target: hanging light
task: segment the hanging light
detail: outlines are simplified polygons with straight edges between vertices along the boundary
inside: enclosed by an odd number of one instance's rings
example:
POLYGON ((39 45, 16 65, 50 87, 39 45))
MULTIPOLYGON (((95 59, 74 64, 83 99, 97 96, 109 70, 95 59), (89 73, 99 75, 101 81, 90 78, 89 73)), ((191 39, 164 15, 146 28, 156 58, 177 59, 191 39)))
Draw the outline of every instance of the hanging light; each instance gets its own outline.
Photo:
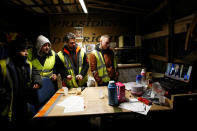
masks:
POLYGON ((84 0, 79 0, 80 3, 85 14, 86 13, 87 15, 88 12, 84 2, 84 0))

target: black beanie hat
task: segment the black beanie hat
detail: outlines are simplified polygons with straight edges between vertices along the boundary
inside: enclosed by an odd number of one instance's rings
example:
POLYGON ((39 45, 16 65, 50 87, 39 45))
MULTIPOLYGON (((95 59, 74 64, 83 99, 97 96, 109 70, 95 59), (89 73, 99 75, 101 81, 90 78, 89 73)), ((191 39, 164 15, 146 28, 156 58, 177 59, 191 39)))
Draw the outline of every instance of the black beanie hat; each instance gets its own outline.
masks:
POLYGON ((27 40, 20 36, 17 36, 15 40, 11 41, 9 45, 10 50, 12 53, 17 52, 19 52, 25 49, 26 49, 30 48, 28 47, 28 43, 27 40))

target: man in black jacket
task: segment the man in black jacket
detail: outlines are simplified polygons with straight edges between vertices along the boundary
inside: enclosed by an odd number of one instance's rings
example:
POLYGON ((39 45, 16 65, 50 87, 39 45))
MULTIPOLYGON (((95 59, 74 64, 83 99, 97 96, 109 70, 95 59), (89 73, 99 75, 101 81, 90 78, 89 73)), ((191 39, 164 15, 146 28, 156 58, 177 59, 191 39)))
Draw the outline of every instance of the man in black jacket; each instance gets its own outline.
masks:
POLYGON ((27 61, 27 47, 26 43, 24 39, 20 37, 17 37, 16 40, 12 41, 9 45, 9 57, 0 61, 0 114, 1 112, 0 122, 2 122, 4 126, 10 126, 6 128, 16 128, 14 127, 20 128, 28 123, 25 122, 30 119, 29 116, 27 105, 28 100, 31 96, 31 92, 33 89, 37 89, 41 87, 42 84, 40 76, 37 70, 31 66, 31 63, 27 61))
POLYGON ((65 78, 64 81, 65 82, 67 87, 71 88, 76 87, 86 87, 87 85, 87 80, 88 76, 87 71, 88 73, 89 65, 88 58, 84 50, 77 45, 76 42, 76 36, 72 33, 71 32, 67 34, 65 38, 65 42, 66 42, 62 50, 62 51, 57 52, 60 59, 63 64, 65 69, 64 76, 61 77, 64 78, 65 78))

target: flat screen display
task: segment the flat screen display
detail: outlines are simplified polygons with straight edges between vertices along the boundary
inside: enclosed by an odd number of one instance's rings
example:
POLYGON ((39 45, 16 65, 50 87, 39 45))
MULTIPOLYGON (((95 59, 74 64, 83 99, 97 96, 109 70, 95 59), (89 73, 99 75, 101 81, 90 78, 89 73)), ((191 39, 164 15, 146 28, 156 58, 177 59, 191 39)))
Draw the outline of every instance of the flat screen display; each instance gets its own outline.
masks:
POLYGON ((178 80, 184 81, 185 82, 189 82, 192 70, 192 66, 190 65, 184 64, 172 63, 168 63, 167 66, 166 73, 165 71, 165 76, 178 80))

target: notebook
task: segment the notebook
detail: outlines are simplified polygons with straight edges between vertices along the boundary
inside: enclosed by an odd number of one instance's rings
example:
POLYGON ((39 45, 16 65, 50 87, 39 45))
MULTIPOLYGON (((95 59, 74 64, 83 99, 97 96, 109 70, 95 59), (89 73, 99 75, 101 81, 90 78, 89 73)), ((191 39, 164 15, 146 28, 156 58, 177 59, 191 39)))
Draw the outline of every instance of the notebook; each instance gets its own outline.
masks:
POLYGON ((192 65, 180 63, 167 63, 166 71, 163 79, 160 80, 160 83, 162 87, 166 90, 171 92, 172 93, 182 93, 188 90, 188 85, 190 81, 191 77, 192 69, 192 65))

